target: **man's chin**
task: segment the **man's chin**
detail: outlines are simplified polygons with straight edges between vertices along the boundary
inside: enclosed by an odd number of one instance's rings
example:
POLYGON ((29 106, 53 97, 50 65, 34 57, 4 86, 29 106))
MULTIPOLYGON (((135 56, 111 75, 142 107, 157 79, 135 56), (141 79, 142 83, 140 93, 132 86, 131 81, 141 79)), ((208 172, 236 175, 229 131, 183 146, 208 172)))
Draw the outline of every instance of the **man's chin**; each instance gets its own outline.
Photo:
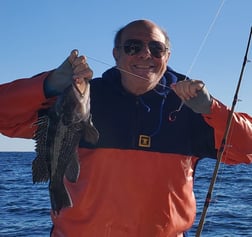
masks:
POLYGON ((134 73, 135 77, 148 81, 153 81, 156 77, 155 73, 148 71, 149 72, 142 71, 140 72, 134 73))

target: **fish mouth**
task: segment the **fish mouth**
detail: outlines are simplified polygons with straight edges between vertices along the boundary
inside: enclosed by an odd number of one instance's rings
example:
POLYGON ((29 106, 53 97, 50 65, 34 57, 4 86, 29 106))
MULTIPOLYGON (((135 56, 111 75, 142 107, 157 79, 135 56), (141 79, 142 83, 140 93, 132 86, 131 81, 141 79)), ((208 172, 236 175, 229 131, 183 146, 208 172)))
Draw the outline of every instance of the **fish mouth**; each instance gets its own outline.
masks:
POLYGON ((79 95, 79 96, 83 97, 85 93, 87 90, 87 85, 88 81, 85 79, 82 80, 84 81, 80 81, 79 79, 78 83, 74 82, 72 82, 73 87, 74 87, 79 95))

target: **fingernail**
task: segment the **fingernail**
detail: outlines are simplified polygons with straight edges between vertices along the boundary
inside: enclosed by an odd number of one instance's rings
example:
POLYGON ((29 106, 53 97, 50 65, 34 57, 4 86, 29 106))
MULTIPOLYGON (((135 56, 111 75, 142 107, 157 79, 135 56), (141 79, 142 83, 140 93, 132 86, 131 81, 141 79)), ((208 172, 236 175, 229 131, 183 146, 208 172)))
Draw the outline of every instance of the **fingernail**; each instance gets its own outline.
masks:
POLYGON ((79 53, 77 49, 73 49, 75 50, 72 50, 72 54, 73 52, 77 57, 79 53))

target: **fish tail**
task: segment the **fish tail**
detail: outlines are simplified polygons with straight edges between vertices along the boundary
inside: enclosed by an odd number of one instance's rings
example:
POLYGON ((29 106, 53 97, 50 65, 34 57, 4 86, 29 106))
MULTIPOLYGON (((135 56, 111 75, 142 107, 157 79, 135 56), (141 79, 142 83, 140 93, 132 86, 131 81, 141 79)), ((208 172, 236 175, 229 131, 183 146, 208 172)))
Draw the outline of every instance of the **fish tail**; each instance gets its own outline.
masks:
POLYGON ((51 202, 51 206, 54 213, 59 214, 60 210, 63 208, 72 207, 72 201, 70 195, 67 190, 65 186, 61 181, 61 183, 57 182, 52 183, 52 181, 49 186, 50 196, 51 202))

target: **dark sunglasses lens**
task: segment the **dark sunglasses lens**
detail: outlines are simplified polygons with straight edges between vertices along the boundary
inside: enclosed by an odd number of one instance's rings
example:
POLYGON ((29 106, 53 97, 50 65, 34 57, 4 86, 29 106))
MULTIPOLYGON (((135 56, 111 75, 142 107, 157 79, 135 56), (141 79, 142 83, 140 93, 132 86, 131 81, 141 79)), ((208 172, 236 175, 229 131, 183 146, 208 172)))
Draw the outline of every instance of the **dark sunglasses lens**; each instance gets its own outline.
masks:
POLYGON ((161 58, 165 53, 167 49, 165 45, 166 44, 164 44, 161 42, 156 41, 153 41, 149 42, 148 46, 150 51, 153 56, 157 58, 161 58))
POLYGON ((136 54, 140 52, 142 49, 143 45, 142 41, 138 40, 127 40, 124 44, 124 51, 126 54, 131 56, 136 54))

